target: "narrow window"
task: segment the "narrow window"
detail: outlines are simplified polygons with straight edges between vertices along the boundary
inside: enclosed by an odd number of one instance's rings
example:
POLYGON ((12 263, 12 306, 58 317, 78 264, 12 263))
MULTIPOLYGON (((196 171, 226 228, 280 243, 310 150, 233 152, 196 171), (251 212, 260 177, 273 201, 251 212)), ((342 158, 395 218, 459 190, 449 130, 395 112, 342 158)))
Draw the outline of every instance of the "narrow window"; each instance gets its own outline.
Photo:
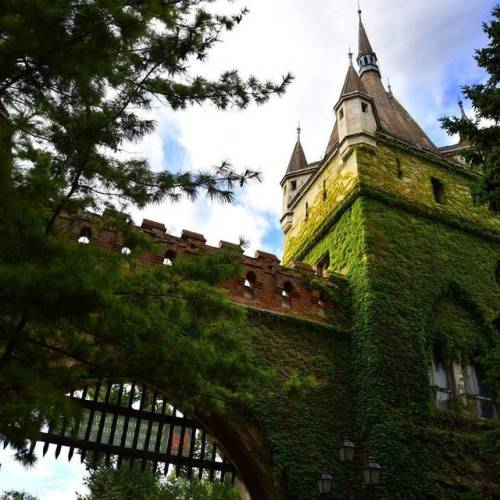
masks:
POLYGON ((296 190, 297 186, 297 181, 293 180, 292 182, 291 180, 291 190, 294 191, 296 190))
POLYGON ((308 202, 306 202, 305 207, 305 217, 306 221, 308 219, 309 207, 308 202))
POLYGON ((253 299, 254 297, 254 293, 256 281, 256 276, 254 272, 248 272, 245 277, 243 294, 245 298, 249 299, 253 299))
POLYGON ((326 201, 327 197, 326 180, 323 180, 323 192, 322 197, 323 195, 323 201, 326 201))
POLYGON ((435 392, 435 405, 441 409, 450 409, 453 394, 452 387, 452 379, 447 365, 439 360, 435 359, 432 363, 432 367, 430 376, 432 385, 433 385, 435 392))
POLYGON ((165 254, 165 256, 163 260, 163 265, 169 266, 173 266, 176 257, 176 253, 172 250, 167 250, 165 254))
POLYGON ((368 109, 368 104, 364 102, 362 102, 361 105, 362 111, 365 113, 367 113, 368 109))
POLYGON ((497 418, 497 410, 492 395, 491 390, 485 385, 478 367, 472 364, 470 364, 464 367, 464 377, 465 385, 468 395, 473 399, 474 409, 475 412, 479 417, 493 419, 497 418))
POLYGON ((89 244, 90 242, 91 237, 92 233, 91 229, 89 227, 85 227, 80 231, 80 235, 78 239, 78 243, 83 244, 89 244))
POLYGON ((437 203, 441 204, 445 203, 445 194, 444 185, 442 181, 436 178, 432 177, 431 180, 434 198, 437 203))
POLYGON ((400 180, 403 176, 403 172, 401 166, 401 162, 399 158, 400 157, 396 158, 397 176, 400 180))
POLYGON ((344 114, 343 109, 344 108, 340 109, 339 114, 339 116, 340 120, 344 118, 344 114))
POLYGON ((291 297, 293 290, 293 285, 289 282, 288 281, 284 283, 281 294, 281 305, 282 307, 290 309, 291 307, 291 297))
POLYGON ((329 252, 328 252, 317 262, 316 267, 316 274, 321 277, 327 277, 328 275, 330 265, 330 261, 329 252))

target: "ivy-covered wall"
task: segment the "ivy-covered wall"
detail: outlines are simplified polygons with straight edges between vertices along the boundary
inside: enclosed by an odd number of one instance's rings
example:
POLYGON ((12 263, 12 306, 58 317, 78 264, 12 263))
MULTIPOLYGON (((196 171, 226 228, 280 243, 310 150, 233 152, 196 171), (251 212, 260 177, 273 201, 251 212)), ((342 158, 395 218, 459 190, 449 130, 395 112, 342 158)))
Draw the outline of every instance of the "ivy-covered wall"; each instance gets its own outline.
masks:
POLYGON ((252 414, 259 423, 263 437, 270 452, 275 482, 284 499, 317 499, 317 481, 321 471, 331 471, 338 479, 343 476, 338 461, 338 442, 343 434, 353 432, 351 419, 354 411, 351 385, 352 381, 350 353, 350 331, 259 311, 248 311, 253 330, 252 344, 259 362, 276 372, 279 381, 272 393, 253 403, 252 414))
POLYGON ((353 435, 360 445, 360 453, 373 453, 385 469, 378 498, 396 499, 449 498, 495 498, 500 496, 500 474, 497 457, 492 454, 492 436, 500 433, 499 423, 482 421, 456 408, 456 413, 433 409, 429 372, 433 348, 449 361, 464 362, 485 352, 498 335, 490 323, 500 312, 500 287, 495 278, 496 257, 500 250, 500 220, 485 209, 473 207, 468 188, 474 176, 388 144, 380 143, 375 150, 365 147, 355 148, 359 176, 341 203, 325 209, 324 200, 316 200, 310 209, 312 216, 294 231, 301 236, 286 241, 285 259, 301 258, 313 265, 329 250, 332 270, 346 275, 350 284, 353 302, 352 353, 353 395, 356 405, 353 435), (432 192, 431 177, 437 178, 445 185, 444 203, 436 203, 432 192))

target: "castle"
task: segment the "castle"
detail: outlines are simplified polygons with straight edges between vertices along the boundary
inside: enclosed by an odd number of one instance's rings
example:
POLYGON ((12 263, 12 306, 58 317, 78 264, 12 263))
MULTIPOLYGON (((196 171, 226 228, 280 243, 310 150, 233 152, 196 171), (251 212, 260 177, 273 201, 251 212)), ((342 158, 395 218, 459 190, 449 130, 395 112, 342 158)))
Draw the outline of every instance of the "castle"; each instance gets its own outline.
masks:
MULTIPOLYGON (((283 179, 283 215, 281 221, 285 237, 283 266, 275 256, 259 251, 254 258, 242 256, 244 272, 240 278, 225 285, 232 300, 248 307, 248 316, 253 328, 252 348, 259 362, 284 377, 293 372, 300 378, 314 377, 317 383, 311 390, 291 396, 282 386, 246 408, 236 406, 229 415, 196 416, 216 439, 254 499, 317 499, 317 481, 322 470, 333 474, 335 497, 341 498, 344 484, 351 480, 356 498, 364 498, 365 491, 360 471, 367 456, 373 455, 383 468, 379 499, 416 499, 499 498, 500 482, 493 438, 499 435, 498 410, 481 372, 479 360, 500 334, 500 215, 471 202, 470 187, 479 176, 461 160, 460 152, 469 145, 464 137, 454 146, 437 148, 381 79, 377 56, 371 45, 359 11, 359 44, 356 70, 351 56, 343 88, 334 109, 335 121, 324 156, 319 162, 308 163, 299 136, 283 179), (354 465, 348 470, 338 460, 338 442, 346 433, 357 445, 354 465), (331 293, 326 297, 311 284, 315 278, 331 293)), ((186 231, 178 238, 165 234, 165 225, 145 220, 140 228, 158 241, 163 253, 147 257, 149 264, 172 264, 178 254, 216 251, 201 235, 186 231)), ((79 238, 94 237, 102 244, 119 250, 123 245, 116 233, 96 230, 92 217, 79 220, 74 233, 79 238)), ((220 248, 232 245, 221 241, 220 248)))

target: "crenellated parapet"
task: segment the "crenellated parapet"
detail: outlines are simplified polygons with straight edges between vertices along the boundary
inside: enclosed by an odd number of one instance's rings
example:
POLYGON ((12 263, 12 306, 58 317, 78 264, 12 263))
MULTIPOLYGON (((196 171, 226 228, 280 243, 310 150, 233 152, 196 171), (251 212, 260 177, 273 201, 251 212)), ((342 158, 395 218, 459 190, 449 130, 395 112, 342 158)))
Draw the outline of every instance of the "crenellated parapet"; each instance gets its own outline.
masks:
MULTIPOLYGON (((159 251, 145 254, 141 258, 145 265, 175 265, 176 258, 205 252, 212 253, 230 248, 241 253, 242 274, 221 284, 228 291, 230 300, 245 306, 319 322, 343 323, 346 313, 342 305, 346 303, 347 283, 343 277, 335 275, 328 279, 317 277, 315 271, 309 264, 301 262, 292 262, 290 267, 283 267, 276 255, 258 250, 253 257, 245 255, 240 245, 221 240, 218 247, 207 245, 205 237, 201 234, 186 230, 178 237, 167 233, 165 224, 145 219, 137 229, 153 238, 159 251)), ((106 225, 106 210, 103 215, 87 213, 79 215, 65 214, 61 216, 61 222, 68 230, 70 237, 81 243, 94 242, 104 247, 126 254, 128 250, 120 232, 106 225)))

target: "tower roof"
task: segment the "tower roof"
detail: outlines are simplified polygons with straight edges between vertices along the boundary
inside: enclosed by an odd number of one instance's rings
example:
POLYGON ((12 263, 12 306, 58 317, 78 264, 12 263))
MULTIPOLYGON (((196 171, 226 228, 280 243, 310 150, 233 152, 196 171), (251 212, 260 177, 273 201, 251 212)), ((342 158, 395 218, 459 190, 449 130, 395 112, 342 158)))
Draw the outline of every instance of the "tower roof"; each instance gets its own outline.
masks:
POLYGON ((356 92, 361 92, 366 94, 366 90, 360 77, 354 67, 352 63, 352 55, 353 54, 349 53, 350 61, 349 67, 346 76, 343 87, 341 93, 341 98, 346 95, 356 92))
POLYGON ((359 16, 358 51, 358 55, 369 54, 374 54, 374 52, 371 45, 361 18, 361 10, 358 10, 359 16))
POLYGON ((301 144, 300 137, 300 130, 301 132, 300 125, 297 130, 298 134, 297 135, 297 141, 293 150, 286 173, 287 174, 293 173, 308 167, 308 165, 304 151, 301 144))

